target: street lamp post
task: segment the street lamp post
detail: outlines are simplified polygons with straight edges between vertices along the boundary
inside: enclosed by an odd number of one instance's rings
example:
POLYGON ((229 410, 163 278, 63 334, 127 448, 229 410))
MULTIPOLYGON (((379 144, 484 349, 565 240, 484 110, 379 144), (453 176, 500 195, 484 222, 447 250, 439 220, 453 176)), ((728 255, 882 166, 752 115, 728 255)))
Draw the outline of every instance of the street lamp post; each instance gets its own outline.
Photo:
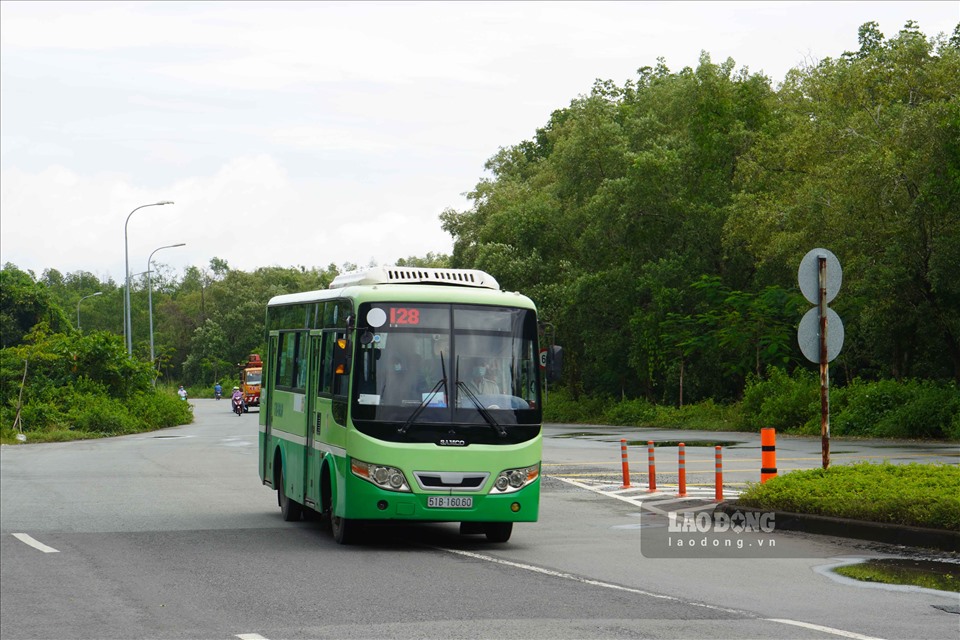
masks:
POLYGON ((102 291, 98 291, 98 292, 82 297, 78 300, 77 307, 77 330, 80 331, 80 303, 84 300, 88 298, 97 296, 102 295, 102 291))
POLYGON ((125 329, 128 357, 132 357, 132 332, 131 321, 130 290, 129 256, 128 245, 128 233, 127 229, 130 217, 139 209, 151 206, 160 206, 162 205, 175 204, 171 201, 159 201, 159 202, 142 205, 132 210, 126 219, 124 228, 125 246, 125 329))
MULTIPOLYGON (((152 308, 152 292, 151 269, 151 262, 154 254, 158 251, 164 249, 185 246, 186 243, 177 243, 179 244, 168 245, 157 248, 149 255, 147 267, 148 289, 149 326, 150 328, 150 351, 151 367, 155 366, 154 338, 152 308)), ((156 384, 156 379, 154 376, 154 384, 156 384)))

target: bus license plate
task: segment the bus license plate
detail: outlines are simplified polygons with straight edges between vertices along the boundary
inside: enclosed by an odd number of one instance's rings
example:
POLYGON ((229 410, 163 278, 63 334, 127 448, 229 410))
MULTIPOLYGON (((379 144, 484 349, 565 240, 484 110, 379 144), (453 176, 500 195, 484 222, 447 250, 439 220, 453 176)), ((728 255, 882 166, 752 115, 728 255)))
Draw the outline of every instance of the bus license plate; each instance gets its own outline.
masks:
POLYGON ((473 497, 453 496, 428 496, 427 505, 430 508, 464 508, 462 509, 472 508, 473 504, 473 497))

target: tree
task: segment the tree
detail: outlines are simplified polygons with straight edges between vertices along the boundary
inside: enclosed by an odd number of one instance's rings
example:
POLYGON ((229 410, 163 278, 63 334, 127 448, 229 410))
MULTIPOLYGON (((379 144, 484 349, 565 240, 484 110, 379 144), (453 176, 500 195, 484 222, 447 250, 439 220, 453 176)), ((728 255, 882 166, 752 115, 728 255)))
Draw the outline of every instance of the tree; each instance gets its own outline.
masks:
POLYGON ((878 373, 896 376, 960 377, 960 287, 955 276, 960 236, 960 163, 957 140, 960 135, 960 50, 940 40, 927 40, 911 22, 893 39, 884 40, 872 22, 861 27, 861 50, 837 60, 826 59, 814 68, 789 74, 777 97, 777 110, 783 117, 769 128, 740 167, 741 193, 735 200, 726 229, 728 239, 754 253, 759 271, 783 282, 808 249, 828 245, 844 263, 844 297, 837 302, 838 311, 856 321, 861 338, 843 357, 859 368, 879 364, 878 373))
POLYGON ((31 329, 39 323, 43 322, 53 331, 70 331, 72 326, 66 314, 53 300, 48 289, 44 284, 36 282, 32 275, 20 270, 13 264, 6 263, 0 273, 0 339, 4 348, 20 344, 31 329))

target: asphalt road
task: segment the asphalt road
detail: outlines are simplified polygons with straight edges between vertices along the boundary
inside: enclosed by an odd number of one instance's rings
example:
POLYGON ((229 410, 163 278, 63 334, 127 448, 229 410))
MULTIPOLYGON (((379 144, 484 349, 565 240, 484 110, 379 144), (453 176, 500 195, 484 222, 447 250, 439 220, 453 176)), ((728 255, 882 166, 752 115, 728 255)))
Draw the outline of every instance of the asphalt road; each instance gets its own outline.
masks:
MULTIPOLYGON (((856 558, 911 554, 912 550, 778 531, 764 534, 777 547, 762 557, 653 553, 672 538, 666 504, 657 512, 646 509, 650 495, 623 500, 601 486, 615 481, 620 471, 619 438, 637 435, 604 427, 546 427, 541 521, 516 527, 509 544, 492 544, 479 537, 460 537, 454 525, 388 526, 376 529, 363 546, 339 547, 321 523, 283 523, 273 494, 257 478, 257 414, 233 416, 226 401, 195 400, 196 424, 141 435, 95 441, 4 447, 0 451, 0 638, 79 638, 401 638, 958 638, 958 595, 917 589, 877 588, 830 576, 827 567, 856 558)), ((879 456, 896 461, 957 460, 957 447, 887 447, 885 443, 842 443, 852 456, 879 456)), ((742 442, 726 448, 732 490, 758 473, 759 445, 742 434, 710 434, 704 439, 742 442)), ((819 438, 784 445, 783 463, 819 466, 819 438)), ((661 494, 671 491, 672 448, 657 450, 661 494)), ((692 440, 698 433, 644 432, 642 440, 692 440)), ((631 448, 638 485, 646 481, 639 447, 631 448)), ((693 477, 713 481, 711 466, 693 477)), ((711 448, 697 454, 710 462, 711 448)))

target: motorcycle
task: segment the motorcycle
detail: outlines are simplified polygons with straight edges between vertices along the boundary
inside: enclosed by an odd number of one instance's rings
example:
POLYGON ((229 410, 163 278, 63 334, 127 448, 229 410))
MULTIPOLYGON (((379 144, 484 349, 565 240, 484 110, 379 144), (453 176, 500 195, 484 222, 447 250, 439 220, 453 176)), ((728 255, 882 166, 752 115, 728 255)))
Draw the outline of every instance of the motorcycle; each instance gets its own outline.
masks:
POLYGON ((243 413, 243 398, 232 398, 233 407, 233 411, 240 417, 243 413))
POLYGON ((220 400, 222 397, 222 391, 218 389, 215 389, 215 400, 220 400))

